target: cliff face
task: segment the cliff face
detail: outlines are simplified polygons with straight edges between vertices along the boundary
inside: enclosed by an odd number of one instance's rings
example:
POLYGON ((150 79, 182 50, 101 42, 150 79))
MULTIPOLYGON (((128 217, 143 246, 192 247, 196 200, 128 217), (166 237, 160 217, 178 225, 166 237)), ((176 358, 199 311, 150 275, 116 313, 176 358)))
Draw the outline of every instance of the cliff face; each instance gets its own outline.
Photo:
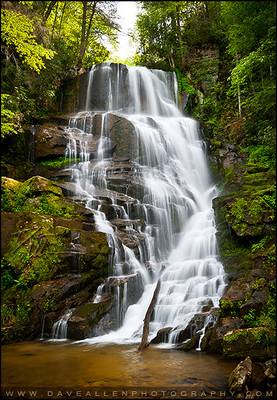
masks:
MULTIPOLYGON (((70 337, 77 339, 87 336, 100 320, 100 334, 112 325, 109 317, 112 313, 114 287, 104 303, 94 310, 91 305, 97 287, 108 276, 109 248, 104 236, 95 231, 94 218, 82 205, 74 203, 75 188, 70 181, 70 174, 62 168, 69 164, 63 159, 67 141, 66 130, 69 114, 63 114, 50 118, 23 139, 24 146, 19 146, 22 139, 18 138, 12 146, 3 170, 6 176, 17 179, 22 182, 3 180, 4 215, 3 220, 4 290, 4 339, 11 340, 37 337, 44 321, 45 336, 51 335, 51 326, 68 309, 75 309, 68 323, 70 337), (46 260, 46 266, 37 262, 43 251, 39 246, 41 237, 46 238, 44 246, 52 248, 53 259, 46 260), (9 284, 14 278, 19 282, 20 287, 9 284), (59 296, 54 295, 59 287, 64 288, 59 296), (20 160, 15 166, 14 153, 20 160), (27 224, 29 228, 23 232, 21 227, 27 224), (80 277, 72 278, 78 269, 80 277), (39 177, 24 182, 34 175, 39 177), (41 190, 33 191, 34 184, 41 190), (42 176, 53 181, 44 181, 42 176), (96 243, 93 250, 90 242, 96 243), (30 306, 34 301, 38 306, 30 306), (31 154, 29 144, 33 145, 31 154), (79 250, 74 252, 72 246, 79 250)), ((268 160, 250 158, 242 152, 234 138, 241 138, 247 134, 240 122, 231 123, 227 120, 224 128, 225 136, 216 125, 213 130, 203 117, 203 136, 207 143, 211 168, 217 184, 221 187, 221 194, 214 202, 218 234, 219 253, 228 278, 228 286, 220 304, 220 310, 216 313, 217 321, 214 326, 208 326, 201 344, 202 349, 209 352, 219 352, 229 357, 244 357, 248 355, 261 359, 270 357, 274 351, 275 310, 274 305, 275 275, 274 209, 275 205, 274 171, 268 160)), ((111 113, 108 120, 111 144, 107 151, 113 157, 108 167, 107 185, 109 190, 117 193, 117 203, 122 206, 127 202, 135 208, 133 196, 143 192, 140 181, 135 177, 132 161, 135 143, 132 123, 111 113)), ((191 104, 193 111, 205 117, 209 111, 210 119, 215 118, 214 110, 205 108, 205 98, 216 101, 214 90, 220 74, 220 53, 214 49, 199 52, 191 62, 191 76, 198 71, 199 90, 198 97, 191 104)), ((143 237, 140 232, 141 220, 125 222, 119 218, 109 199, 104 196, 106 200, 100 207, 117 230, 120 241, 137 252, 139 244, 143 237), (133 235, 128 234, 131 224, 133 228, 133 235)), ((81 85, 86 85, 88 77, 84 75, 72 82, 64 92, 63 111, 71 113, 79 108, 77 96, 81 85)), ((199 341, 199 332, 204 326, 203 316, 197 316, 191 322, 197 338, 192 338, 189 330, 182 332, 182 340, 192 339, 181 349, 192 350, 199 341)), ((97 149, 99 137, 100 115, 96 114, 92 123, 93 139, 89 145, 92 159, 97 149)), ((163 341, 165 332, 161 332, 158 341, 163 341)), ((138 293, 133 293, 134 302, 138 293)))

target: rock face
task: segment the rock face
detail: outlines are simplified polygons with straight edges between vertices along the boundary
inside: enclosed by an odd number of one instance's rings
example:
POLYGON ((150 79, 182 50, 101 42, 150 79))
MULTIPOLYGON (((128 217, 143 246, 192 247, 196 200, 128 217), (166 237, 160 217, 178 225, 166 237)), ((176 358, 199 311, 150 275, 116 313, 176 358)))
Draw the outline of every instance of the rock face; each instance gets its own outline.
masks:
MULTIPOLYGON (((51 337, 51 330, 54 322, 58 320, 63 313, 72 308, 78 309, 82 304, 93 300, 97 288, 108 275, 110 250, 105 233, 95 232, 93 213, 82 206, 71 201, 63 196, 61 188, 45 178, 36 176, 22 183, 6 178, 2 179, 2 202, 3 209, 1 221, 2 225, 1 246, 3 257, 3 272, 2 283, 4 291, 2 300, 3 308, 2 320, 3 328, 3 340, 8 341, 17 339, 33 339, 40 336, 44 320, 44 337, 51 337)), ((90 325, 97 322, 97 318, 90 320, 90 325)), ((105 308, 99 317, 103 315, 105 308)))
POLYGON ((35 149, 34 147, 35 160, 48 159, 52 159, 56 157, 64 156, 66 147, 68 140, 65 130, 66 127, 60 125, 47 123, 38 127, 35 133, 35 149))
POLYGON ((218 320, 214 327, 208 328, 201 344, 201 348, 206 351, 223 353, 227 357, 236 357, 243 359, 250 355, 254 360, 261 361, 273 357, 275 350, 275 307, 274 303, 275 293, 275 221, 274 206, 275 202, 274 185, 274 172, 265 165, 254 165, 241 158, 239 158, 234 145, 228 145, 225 150, 221 150, 219 156, 219 168, 221 165, 221 174, 224 178, 225 189, 221 196, 213 200, 213 205, 215 212, 220 257, 228 277, 228 286, 220 302, 220 310, 218 320))
POLYGON ((255 359, 259 360, 259 359, 263 360, 274 356, 275 347, 272 338, 270 329, 262 327, 255 328, 237 329, 233 331, 228 331, 223 337, 223 354, 230 357, 235 358, 243 358, 246 354, 250 355, 255 359))
POLYGON ((111 301, 112 300, 108 299, 104 302, 96 303, 90 303, 84 304, 76 308, 73 312, 68 321, 68 325, 67 336, 70 339, 77 340, 84 339, 91 336, 93 327, 97 324, 102 317, 107 313, 111 306, 111 301))

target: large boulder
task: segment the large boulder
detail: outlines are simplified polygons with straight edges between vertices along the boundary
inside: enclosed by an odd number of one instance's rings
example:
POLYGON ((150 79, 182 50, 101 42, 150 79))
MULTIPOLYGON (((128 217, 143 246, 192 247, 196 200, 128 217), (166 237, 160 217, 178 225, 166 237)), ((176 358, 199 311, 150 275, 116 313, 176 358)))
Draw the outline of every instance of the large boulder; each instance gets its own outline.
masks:
POLYGON ((68 320, 68 325, 67 336, 69 339, 78 340, 84 339, 91 336, 92 330, 93 328, 99 321, 109 310, 111 306, 111 301, 112 300, 108 299, 104 302, 83 304, 75 309, 68 320))
POLYGON ((227 332, 223 337, 223 354, 228 357, 233 358, 241 358, 249 356, 259 360, 265 360, 275 355, 275 340, 270 329, 263 327, 255 327, 257 328, 238 329, 231 331, 227 332))
POLYGON ((223 353, 223 338, 225 334, 235 329, 239 329, 245 325, 245 323, 242 319, 235 317, 226 317, 224 318, 220 318, 215 325, 211 327, 207 327, 205 334, 201 342, 201 350, 208 352, 215 353, 223 353))
POLYGON ((248 355, 244 360, 240 361, 236 368, 231 373, 228 380, 228 389, 234 399, 244 399, 261 398, 261 396, 270 397, 274 398, 276 393, 276 386, 275 382, 276 374, 276 359, 271 359, 265 362, 265 363, 253 361, 248 355))
POLYGON ((68 137, 66 133, 66 127, 51 123, 45 123, 37 128, 35 135, 35 141, 34 152, 35 160, 47 159, 63 156, 68 142, 68 137))
POLYGON ((239 363, 229 376, 228 385, 230 392, 237 394, 241 393, 247 390, 249 385, 251 381, 252 369, 253 367, 251 358, 249 356, 239 363))

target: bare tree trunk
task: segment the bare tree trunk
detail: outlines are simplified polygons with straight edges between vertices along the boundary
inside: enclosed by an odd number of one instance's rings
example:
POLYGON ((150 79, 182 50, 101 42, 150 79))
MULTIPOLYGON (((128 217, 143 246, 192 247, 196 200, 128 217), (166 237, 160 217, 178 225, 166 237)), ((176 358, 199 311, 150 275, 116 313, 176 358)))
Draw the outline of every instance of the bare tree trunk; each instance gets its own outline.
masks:
POLYGON ((45 24, 51 13, 51 12, 55 5, 57 1, 51 1, 47 8, 45 13, 42 19, 42 23, 45 24))
MULTIPOLYGON (((88 26, 86 31, 84 47, 84 53, 87 47, 89 36, 91 31, 92 21, 94 15, 96 10, 97 1, 94 1, 92 7, 92 9, 88 26)), ((84 56, 84 54, 82 55, 84 56)))
POLYGON ((53 38, 53 37, 56 24, 58 11, 59 3, 57 3, 56 6, 55 16, 52 28, 51 37, 51 42, 53 38))
POLYGON ((62 24, 65 10, 67 3, 68 2, 64 1, 63 10, 62 8, 62 13, 59 26, 58 35, 60 35, 62 24))
POLYGON ((81 67, 83 58, 85 51, 84 44, 85 46, 86 28, 87 9, 88 2, 87 1, 83 1, 83 6, 82 23, 81 34, 80 47, 79 54, 78 67, 81 67))
POLYGON ((148 340, 150 319, 153 311, 156 304, 159 292, 161 283, 159 278, 151 301, 146 313, 144 320, 143 333, 140 345, 139 346, 138 351, 141 351, 145 349, 149 344, 148 340))
POLYGON ((93 17, 95 14, 97 2, 98 1, 93 1, 91 13, 88 25, 87 27, 86 21, 88 13, 88 3, 90 2, 84 1, 83 2, 83 8, 82 27, 79 57, 78 66, 79 67, 81 67, 83 59, 87 46, 92 24, 93 17))

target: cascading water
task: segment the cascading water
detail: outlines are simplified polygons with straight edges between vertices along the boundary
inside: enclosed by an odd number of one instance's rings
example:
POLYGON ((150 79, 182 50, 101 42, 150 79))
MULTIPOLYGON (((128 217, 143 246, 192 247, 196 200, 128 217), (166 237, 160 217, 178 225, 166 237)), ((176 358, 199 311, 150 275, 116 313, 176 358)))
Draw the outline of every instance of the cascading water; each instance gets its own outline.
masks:
MULTIPOLYGON (((159 276, 161 280, 161 287, 150 328, 150 338, 154 337, 160 328, 171 327, 169 342, 175 343, 180 331, 185 328, 195 314, 199 313, 209 301, 216 308, 225 287, 223 265, 217 260, 216 231, 212 206, 212 200, 218 191, 211 181, 206 160, 204 143, 200 138, 197 121, 182 115, 177 106, 177 83, 173 73, 156 70, 149 70, 144 67, 128 67, 118 64, 105 63, 95 66, 90 73, 86 101, 86 110, 77 114, 69 123, 69 142, 66 154, 77 162, 72 169, 72 178, 75 183, 76 195, 85 200, 87 208, 94 209, 96 229, 107 234, 109 245, 113 249, 112 274, 106 282, 113 282, 115 288, 117 329, 107 334, 87 339, 92 342, 140 341, 144 317, 150 302, 159 276), (132 180, 143 187, 143 194, 129 196, 129 182, 126 186, 124 206, 118 204, 118 195, 108 186, 110 164, 119 160, 111 155, 114 151, 111 135, 110 120, 114 116, 122 118, 132 126, 135 138, 127 161, 132 164, 132 180), (115 228, 115 222, 108 220, 103 211, 103 200, 108 198, 119 222, 125 224, 127 234, 136 230, 143 238, 135 250, 122 242, 120 234, 115 228), (129 287, 131 283, 138 286, 139 298, 134 302, 129 300, 129 287), (144 220, 143 227, 131 225, 134 220, 144 220), (93 143, 97 150, 92 151, 93 143)), ((99 288, 94 301, 100 302, 105 284, 99 288)))

